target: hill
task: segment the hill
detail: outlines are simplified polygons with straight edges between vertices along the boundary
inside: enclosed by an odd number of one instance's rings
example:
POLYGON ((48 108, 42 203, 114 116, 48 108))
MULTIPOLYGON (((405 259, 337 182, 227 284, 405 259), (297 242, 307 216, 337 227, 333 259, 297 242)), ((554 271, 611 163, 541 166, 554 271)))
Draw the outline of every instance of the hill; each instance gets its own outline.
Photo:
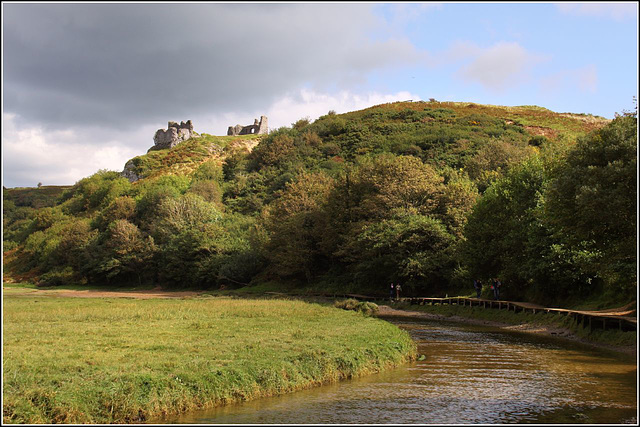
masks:
POLYGON ((145 155, 135 157, 127 162, 124 169, 132 173, 136 180, 143 178, 155 178, 167 174, 186 175, 192 174, 200 164, 207 161, 216 161, 219 167, 227 155, 231 152, 245 148, 249 151, 258 143, 260 138, 255 135, 229 136, 215 136, 203 134, 198 138, 192 138, 170 149, 151 150, 145 155))
MULTIPOLYGON (((77 183, 60 196, 55 206, 39 208, 19 221, 5 221, 5 248, 15 248, 4 267, 13 273, 30 272, 43 283, 157 284, 174 287, 234 287, 266 282, 323 291, 357 291, 384 294, 389 282, 401 282, 409 293, 433 296, 468 288, 472 278, 500 276, 510 297, 536 300, 597 298, 604 293, 627 296, 635 273, 628 246, 629 223, 613 217, 615 212, 636 217, 627 205, 635 200, 635 183, 628 189, 629 175, 635 166, 635 117, 626 114, 612 121, 590 115, 559 113, 535 106, 507 107, 436 101, 391 103, 343 114, 330 113, 312 122, 306 118, 262 136, 218 137, 204 134, 169 149, 153 151, 130 160, 126 169, 140 179, 130 181, 117 172, 101 171, 77 183), (589 188, 594 192, 615 191, 607 200, 616 206, 609 221, 595 198, 581 197, 582 206, 566 206, 570 193, 589 188), (622 237, 616 242, 587 238, 603 222, 622 237), (585 214, 595 209, 600 213, 597 221, 585 214), (604 262, 607 256, 615 257, 615 263, 604 262)), ((4 217, 13 218, 10 204, 4 217)))

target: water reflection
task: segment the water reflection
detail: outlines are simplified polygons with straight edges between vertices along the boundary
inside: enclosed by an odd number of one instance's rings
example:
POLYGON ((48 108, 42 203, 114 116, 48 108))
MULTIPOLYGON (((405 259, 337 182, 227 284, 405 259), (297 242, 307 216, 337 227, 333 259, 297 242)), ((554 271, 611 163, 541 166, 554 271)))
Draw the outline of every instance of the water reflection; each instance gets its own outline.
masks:
POLYGON ((507 333, 488 328, 420 321, 398 323, 411 333, 425 359, 390 371, 360 379, 270 398, 193 413, 166 422, 187 423, 234 424, 287 423, 304 424, 395 423, 399 424, 436 423, 453 424, 502 423, 636 423, 636 360, 551 339, 516 333, 507 333))

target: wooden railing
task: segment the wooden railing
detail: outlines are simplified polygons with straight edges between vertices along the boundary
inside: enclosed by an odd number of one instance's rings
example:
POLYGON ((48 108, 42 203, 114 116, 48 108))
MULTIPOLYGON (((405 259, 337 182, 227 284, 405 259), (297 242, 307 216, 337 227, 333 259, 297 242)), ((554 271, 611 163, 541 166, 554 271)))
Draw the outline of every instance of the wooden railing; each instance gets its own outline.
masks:
MULTIPOLYGON (((530 303, 463 297, 429 298, 425 297, 403 297, 398 299, 392 299, 395 301, 407 302, 414 305, 444 305, 444 304, 481 307, 486 308, 511 310, 515 312, 524 312, 537 313, 542 312, 560 314, 568 316, 576 320, 578 324, 590 330, 597 329, 606 329, 604 330, 617 329, 623 331, 637 331, 637 318, 633 316, 637 310, 628 310, 616 313, 573 310, 558 308, 549 308, 530 303)), ((369 296, 354 294, 347 294, 343 297, 353 298, 366 301, 375 301, 382 299, 369 296)))

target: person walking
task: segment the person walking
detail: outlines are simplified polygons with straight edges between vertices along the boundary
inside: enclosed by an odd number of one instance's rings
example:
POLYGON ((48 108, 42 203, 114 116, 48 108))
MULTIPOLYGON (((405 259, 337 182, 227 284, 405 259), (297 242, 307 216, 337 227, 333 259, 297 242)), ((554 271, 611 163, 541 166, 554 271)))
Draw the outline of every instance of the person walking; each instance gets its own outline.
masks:
POLYGON ((495 278, 493 279, 492 280, 492 290, 493 288, 494 298, 495 300, 499 300, 500 294, 499 296, 500 291, 501 283, 498 279, 499 278, 495 278))
POLYGON ((481 280, 475 278, 473 284, 477 294, 477 298, 481 298, 482 284, 481 280))
POLYGON ((393 300, 394 294, 394 285, 395 284, 391 283, 390 290, 390 302, 394 301, 393 300))
POLYGON ((396 300, 399 300, 402 289, 400 284, 396 284, 396 300))

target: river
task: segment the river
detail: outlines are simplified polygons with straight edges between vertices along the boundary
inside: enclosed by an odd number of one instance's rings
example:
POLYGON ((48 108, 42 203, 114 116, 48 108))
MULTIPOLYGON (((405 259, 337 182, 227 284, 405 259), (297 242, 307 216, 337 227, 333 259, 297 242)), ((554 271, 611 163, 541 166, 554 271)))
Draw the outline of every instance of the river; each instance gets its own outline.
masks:
POLYGON ((479 424, 523 423, 568 424, 591 423, 637 423, 637 363, 634 357, 597 349, 556 338, 501 330, 497 328, 427 320, 393 319, 393 323, 409 331, 416 343, 422 359, 383 373, 284 395, 190 413, 163 422, 167 423, 246 424, 347 424, 351 423, 382 424, 479 424))

